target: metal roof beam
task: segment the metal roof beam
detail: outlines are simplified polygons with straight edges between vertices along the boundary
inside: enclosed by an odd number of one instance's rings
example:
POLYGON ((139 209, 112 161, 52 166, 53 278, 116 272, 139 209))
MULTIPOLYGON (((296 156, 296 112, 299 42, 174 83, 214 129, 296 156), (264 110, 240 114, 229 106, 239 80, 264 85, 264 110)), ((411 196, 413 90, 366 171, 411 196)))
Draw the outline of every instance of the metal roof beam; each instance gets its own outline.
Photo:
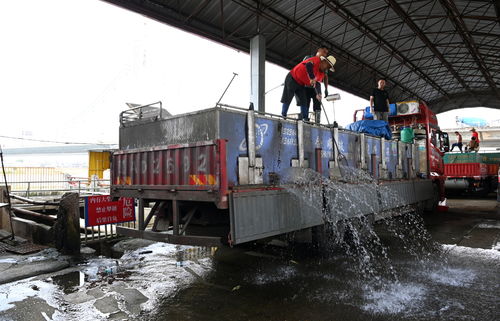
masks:
POLYGON ((442 5, 448 13, 448 17, 452 22, 464 43, 467 47, 472 57, 478 66, 481 72, 493 91, 497 93, 497 94, 500 99, 500 94, 492 77, 479 52, 478 51, 477 46, 468 29, 461 17, 459 12, 456 6, 453 1, 447 0, 439 0, 442 5))
POLYGON ((185 18, 184 22, 185 24, 189 22, 190 19, 194 17, 198 14, 204 9, 206 8, 210 1, 211 0, 206 0, 204 1, 199 3, 198 5, 189 16, 185 18))
POLYGON ((433 80, 426 75, 421 69, 404 56, 401 52, 388 42, 371 28, 361 21, 361 20, 338 1, 328 1, 322 0, 323 3, 333 12, 353 26, 372 41, 380 45, 391 56, 411 70, 412 70, 416 73, 438 91, 445 96, 449 94, 433 80))
MULTIPOLYGON (((317 35, 313 32, 309 30, 305 27, 298 24, 298 22, 269 7, 265 9, 260 9, 244 0, 233 0, 233 2, 261 17, 275 24, 310 43, 317 40, 323 43, 327 43, 336 49, 341 57, 347 61, 354 60, 366 68, 371 70, 375 74, 379 74, 391 82, 396 86, 401 88, 405 92, 419 99, 423 100, 422 97, 409 88, 402 85, 390 77, 389 75, 378 70, 366 62, 363 61, 358 58, 346 54, 343 49, 337 46, 329 40, 317 35), (306 34, 304 32, 300 32, 298 29, 304 30, 306 34), (284 22, 279 20, 281 19, 286 20, 284 22), (312 37, 316 35, 316 39, 312 37), (272 13, 272 15, 267 13, 266 12, 272 13), (275 16, 281 18, 277 19, 275 16)), ((259 0, 253 0, 253 3, 258 4, 259 0)), ((356 88, 358 92, 362 89, 356 88)))
POLYGON ((465 90, 472 94, 472 93, 469 87, 453 67, 444 57, 441 53, 419 27, 413 21, 410 17, 403 9, 395 0, 384 0, 401 18, 415 33, 427 46, 434 54, 448 69, 453 75, 465 90))
POLYGON ((497 20, 500 24, 500 0, 495 0, 494 5, 495 5, 495 9, 497 17, 497 20))
MULTIPOLYGON (((413 20, 419 20, 438 19, 445 19, 449 17, 446 15, 412 15, 413 20)), ((493 16, 484 16, 468 15, 464 15, 463 14, 462 19, 480 20, 493 21, 498 21, 498 18, 493 16)))

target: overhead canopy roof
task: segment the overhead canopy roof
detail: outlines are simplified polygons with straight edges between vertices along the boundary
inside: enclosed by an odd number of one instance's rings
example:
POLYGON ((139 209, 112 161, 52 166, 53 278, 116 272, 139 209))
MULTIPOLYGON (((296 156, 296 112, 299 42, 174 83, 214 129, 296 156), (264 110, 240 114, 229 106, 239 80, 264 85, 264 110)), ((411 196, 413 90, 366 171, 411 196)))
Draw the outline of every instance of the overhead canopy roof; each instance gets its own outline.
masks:
POLYGON ((367 99, 379 76, 387 79, 391 101, 401 101, 409 99, 425 100, 436 113, 457 108, 482 106, 500 108, 500 0, 405 0, 239 0, 104 0, 152 18, 241 50, 249 51, 249 39, 259 33, 266 38, 266 59, 286 68, 291 68, 307 54, 313 54, 319 44, 326 44, 337 59, 336 72, 330 76, 330 83, 338 88, 367 99))

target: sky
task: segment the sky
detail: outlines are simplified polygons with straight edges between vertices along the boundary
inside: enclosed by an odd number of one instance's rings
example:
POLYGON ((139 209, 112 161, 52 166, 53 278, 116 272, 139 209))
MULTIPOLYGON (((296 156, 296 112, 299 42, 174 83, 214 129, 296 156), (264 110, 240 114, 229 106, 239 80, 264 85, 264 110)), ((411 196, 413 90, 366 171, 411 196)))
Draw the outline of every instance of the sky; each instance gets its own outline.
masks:
MULTIPOLYGON (((0 135, 53 141, 93 143, 118 143, 119 113, 126 109, 126 102, 144 104, 161 101, 166 109, 174 115, 214 106, 235 72, 237 76, 221 102, 247 108, 250 95, 250 60, 248 54, 229 48, 98 0, 0 1, 0 38, 4 47, 0 51, 0 99, 2 114, 0 121, 0 135)), ((337 122, 344 126, 352 121, 354 111, 368 105, 368 101, 331 87, 328 93, 340 93, 342 99, 334 104, 323 101, 332 122, 334 107, 337 122)), ((483 113, 500 120, 500 111, 473 109, 449 112, 438 116, 442 128, 455 127, 455 115, 477 116, 483 113)), ((266 62, 266 91, 282 84, 288 70, 266 62)), ((282 86, 266 94, 266 111, 280 114, 282 86)), ((46 145, 55 145, 51 143, 43 144, 0 137, 0 145, 5 148, 46 145)), ((293 102, 290 113, 299 111, 293 102)), ((335 83, 335 73, 329 76, 335 83)))

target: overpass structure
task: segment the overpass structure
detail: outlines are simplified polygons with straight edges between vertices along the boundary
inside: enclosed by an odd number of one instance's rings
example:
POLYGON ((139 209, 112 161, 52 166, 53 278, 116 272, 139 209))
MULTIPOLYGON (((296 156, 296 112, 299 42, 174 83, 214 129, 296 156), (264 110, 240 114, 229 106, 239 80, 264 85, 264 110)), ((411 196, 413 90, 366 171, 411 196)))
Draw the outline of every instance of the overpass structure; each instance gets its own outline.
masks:
POLYGON ((361 97, 368 97, 378 77, 387 79, 391 101, 418 99, 426 101, 433 111, 437 113, 458 108, 483 106, 500 109, 500 0, 269 0, 102 0, 240 50, 251 52, 253 70, 252 91, 259 91, 253 99, 258 105, 263 96, 263 59, 287 68, 294 67, 305 55, 314 53, 318 44, 326 44, 337 59, 336 72, 329 77, 331 85, 361 97))

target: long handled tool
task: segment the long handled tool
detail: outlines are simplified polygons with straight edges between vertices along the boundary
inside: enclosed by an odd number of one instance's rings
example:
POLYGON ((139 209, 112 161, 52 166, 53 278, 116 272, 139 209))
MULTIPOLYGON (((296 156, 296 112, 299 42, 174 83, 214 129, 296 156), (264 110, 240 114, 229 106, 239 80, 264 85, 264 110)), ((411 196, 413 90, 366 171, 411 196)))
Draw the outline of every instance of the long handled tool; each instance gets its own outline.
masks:
POLYGON ((5 186, 5 194, 7 198, 8 203, 7 208, 9 216, 11 235, 1 238, 0 240, 2 240, 6 239, 10 237, 13 241, 15 236, 14 233, 13 225, 12 220, 12 215, 10 194, 8 188, 7 180, 6 175, 4 164, 3 155, 3 151, 0 144, 0 158, 3 174, 5 186))
MULTIPOLYGON (((325 115, 326 120, 331 133, 332 141, 334 146, 337 150, 338 154, 338 160, 343 160, 346 164, 346 166, 348 166, 347 159, 340 149, 336 140, 335 141, 335 136, 333 132, 333 128, 338 128, 338 124, 335 120, 335 116, 334 115, 334 120, 333 127, 329 120, 326 111, 326 109, 323 104, 322 101, 320 101, 322 109, 325 115)), ((335 94, 327 96, 327 101, 329 96, 337 95, 338 94, 335 94)))

